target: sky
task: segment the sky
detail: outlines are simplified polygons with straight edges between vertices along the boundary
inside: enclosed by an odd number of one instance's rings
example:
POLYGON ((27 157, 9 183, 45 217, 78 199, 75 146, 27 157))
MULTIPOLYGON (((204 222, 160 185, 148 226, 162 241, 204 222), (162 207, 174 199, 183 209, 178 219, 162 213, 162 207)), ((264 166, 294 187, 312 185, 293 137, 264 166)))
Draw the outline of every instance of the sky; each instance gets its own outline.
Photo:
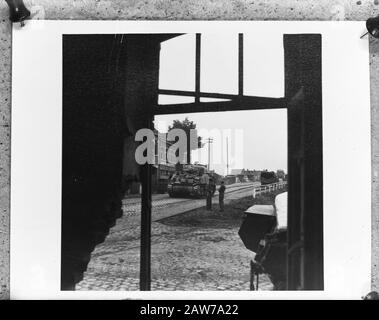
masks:
MULTIPOLYGON (((184 120, 185 116, 196 123, 204 142, 210 135, 214 140, 211 149, 211 163, 210 168, 223 175, 227 174, 226 167, 226 144, 228 139, 229 151, 229 174, 232 169, 265 169, 272 170, 283 169, 287 172, 287 111, 283 109, 270 110, 232 111, 223 112, 167 115, 156 116, 156 125, 159 131, 165 132, 174 119, 184 120)), ((244 33, 244 94, 253 96, 276 97, 284 97, 284 59, 282 35, 278 32, 277 36, 272 37, 269 41, 258 33, 244 33)), ((232 94, 238 94, 238 34, 234 33, 226 34, 216 34, 202 34, 201 41, 201 68, 200 91, 205 92, 210 92, 232 94)), ((176 90, 195 91, 195 34, 187 34, 164 42, 161 46, 160 63, 159 88, 176 90)), ((195 98, 163 95, 159 95, 159 104, 182 103, 194 102, 195 98)), ((192 153, 192 160, 208 164, 208 144, 200 150, 192 153)), ((204 98, 200 101, 207 101, 212 100, 204 98)))
MULTIPOLYGON (((273 170, 282 169, 287 172, 287 111, 284 109, 270 110, 234 111, 223 112, 166 115, 155 116, 155 122, 160 132, 166 132, 168 127, 176 119, 183 120, 187 117, 196 123, 199 136, 201 136, 204 143, 208 137, 213 137, 213 143, 210 150, 211 156, 211 162, 210 169, 215 171, 220 174, 226 175, 227 158, 226 155, 226 141, 228 138, 228 151, 229 173, 234 169, 254 169, 259 170, 264 169, 273 170)), ((204 164, 208 164, 208 144, 198 151, 192 151, 192 160, 204 164)))

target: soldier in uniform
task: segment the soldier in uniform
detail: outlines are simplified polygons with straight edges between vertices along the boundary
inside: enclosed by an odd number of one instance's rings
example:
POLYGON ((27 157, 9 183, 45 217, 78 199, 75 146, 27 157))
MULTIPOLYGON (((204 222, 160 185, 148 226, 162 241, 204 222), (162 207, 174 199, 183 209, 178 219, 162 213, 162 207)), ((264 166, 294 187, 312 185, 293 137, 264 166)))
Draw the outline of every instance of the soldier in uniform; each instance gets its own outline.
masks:
POLYGON ((224 196, 226 188, 224 184, 224 181, 221 181, 221 183, 220 187, 218 191, 219 191, 219 200, 220 212, 223 212, 224 210, 224 196))
POLYGON ((215 186, 213 178, 210 178, 209 181, 207 191, 207 210, 212 210, 212 198, 214 191, 215 186))
POLYGON ((209 177, 207 173, 204 172, 200 178, 200 183, 202 190, 202 194, 207 196, 208 190, 209 181, 209 177))

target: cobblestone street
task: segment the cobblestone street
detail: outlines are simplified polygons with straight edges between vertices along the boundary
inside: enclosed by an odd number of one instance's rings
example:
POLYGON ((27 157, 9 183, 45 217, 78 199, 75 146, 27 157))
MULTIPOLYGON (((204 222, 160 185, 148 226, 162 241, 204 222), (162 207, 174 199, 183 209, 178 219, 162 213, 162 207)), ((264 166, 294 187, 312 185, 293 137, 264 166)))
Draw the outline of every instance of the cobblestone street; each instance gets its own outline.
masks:
MULTIPOLYGON (((151 290, 249 290, 250 284, 250 252, 244 246, 238 235, 238 231, 243 213, 247 204, 251 205, 253 200, 251 196, 247 198, 242 192, 240 200, 236 194, 227 201, 225 213, 218 212, 218 206, 214 206, 212 212, 206 211, 203 207, 187 212, 153 220, 152 227, 152 248, 151 271, 152 277, 151 290)), ((76 290, 139 290, 140 221, 138 217, 132 217, 126 214, 118 220, 116 226, 112 229, 105 242, 96 247, 90 263, 82 281, 76 286, 76 290)), ((260 276, 259 290, 271 290, 273 286, 266 275, 260 276)), ((168 209, 163 208, 167 215, 168 209)))

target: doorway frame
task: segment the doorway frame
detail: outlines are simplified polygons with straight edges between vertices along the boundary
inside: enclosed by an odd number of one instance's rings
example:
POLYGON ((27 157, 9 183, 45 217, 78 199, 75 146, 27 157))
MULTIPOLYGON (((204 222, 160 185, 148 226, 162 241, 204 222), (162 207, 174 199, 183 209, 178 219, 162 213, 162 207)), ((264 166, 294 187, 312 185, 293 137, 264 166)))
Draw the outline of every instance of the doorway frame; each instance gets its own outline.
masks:
MULTIPOLYGON (((152 108, 152 112, 148 117, 148 123, 151 123, 155 115, 210 112, 274 109, 287 109, 288 129, 288 209, 287 290, 324 290, 323 271, 323 188, 322 178, 323 174, 322 159, 322 104, 321 53, 322 41, 320 34, 283 34, 285 77, 285 95, 280 98, 249 96, 243 94, 244 83, 243 65, 244 59, 243 44, 244 38, 241 32, 238 36, 238 95, 205 92, 201 92, 200 87, 201 52, 201 33, 196 33, 195 62, 195 91, 189 91, 157 89, 156 97, 160 94, 191 97, 196 100, 192 103, 187 103, 163 105, 158 104, 152 108), (212 102, 200 102, 203 98, 228 99, 228 101, 212 102)), ((142 186, 141 205, 141 245, 140 268, 140 290, 145 291, 151 290, 151 227, 152 217, 151 178, 151 165, 147 164, 142 166, 141 182, 142 186)))

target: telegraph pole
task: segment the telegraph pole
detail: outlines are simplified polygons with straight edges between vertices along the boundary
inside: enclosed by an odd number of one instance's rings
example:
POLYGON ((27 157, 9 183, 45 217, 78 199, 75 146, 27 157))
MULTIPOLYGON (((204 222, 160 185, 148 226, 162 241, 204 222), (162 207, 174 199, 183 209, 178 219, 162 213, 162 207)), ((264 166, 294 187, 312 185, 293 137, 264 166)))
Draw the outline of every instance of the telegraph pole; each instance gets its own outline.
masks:
POLYGON ((228 155, 229 157, 228 146, 228 136, 227 138, 227 176, 229 173, 229 158, 228 155))
POLYGON ((213 142, 213 138, 209 137, 207 140, 208 144, 208 169, 210 172, 210 149, 211 145, 213 142))

